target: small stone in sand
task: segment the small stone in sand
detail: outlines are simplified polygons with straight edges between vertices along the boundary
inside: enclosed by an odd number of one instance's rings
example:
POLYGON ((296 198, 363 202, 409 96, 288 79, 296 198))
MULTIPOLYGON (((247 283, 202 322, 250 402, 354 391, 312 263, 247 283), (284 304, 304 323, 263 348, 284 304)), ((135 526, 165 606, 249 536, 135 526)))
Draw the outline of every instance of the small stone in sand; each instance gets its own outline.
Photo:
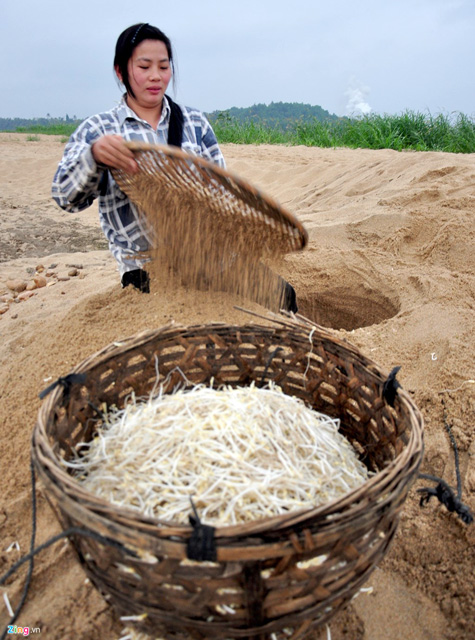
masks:
POLYGON ((40 288, 45 287, 47 283, 47 282, 45 277, 41 275, 37 275, 34 277, 34 281, 37 287, 40 288))
POLYGON ((11 281, 7 281, 6 285, 10 290, 15 291, 19 293, 25 290, 27 286, 27 282, 20 280, 13 280, 11 281))

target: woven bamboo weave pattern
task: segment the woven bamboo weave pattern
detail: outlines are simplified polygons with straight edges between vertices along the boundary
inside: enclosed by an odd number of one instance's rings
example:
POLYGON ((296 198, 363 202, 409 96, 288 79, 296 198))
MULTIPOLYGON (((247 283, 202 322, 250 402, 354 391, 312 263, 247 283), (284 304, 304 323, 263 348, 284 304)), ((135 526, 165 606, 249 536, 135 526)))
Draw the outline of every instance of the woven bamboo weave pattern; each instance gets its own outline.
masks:
POLYGON ((191 327, 169 326, 137 335, 108 347, 79 364, 72 372, 85 374, 85 380, 67 390, 57 387, 43 402, 34 431, 32 445, 34 464, 63 526, 83 526, 121 544, 114 547, 79 535, 73 540, 79 558, 93 583, 122 615, 146 615, 136 624, 139 629, 169 638, 271 638, 303 638, 349 602, 385 554, 397 529, 399 514, 421 462, 423 450, 423 421, 410 396, 400 387, 392 407, 381 394, 387 374, 355 348, 325 330, 305 322, 283 319, 275 322, 275 326, 210 324, 191 327), (145 518, 126 508, 117 508, 85 491, 63 468, 60 458, 69 458, 77 442, 90 440, 101 423, 100 411, 107 405, 123 406, 132 391, 139 397, 149 394, 158 381, 170 392, 179 385, 206 384, 240 386, 276 383, 287 394, 299 397, 310 407, 341 420, 341 429, 373 475, 367 482, 339 500, 315 508, 215 529, 216 561, 192 563, 187 557, 187 544, 194 531, 191 526, 145 518))
POLYGON ((152 145, 139 142, 128 142, 128 147, 133 151, 140 170, 134 175, 115 169, 114 176, 120 187, 139 208, 153 218, 157 210, 164 211, 183 206, 184 202, 192 202, 195 223, 199 211, 207 214, 222 236, 225 229, 229 229, 233 234, 244 234, 248 241, 258 234, 262 251, 273 252, 278 247, 278 252, 285 253, 302 249, 306 246, 308 239, 305 229, 291 214, 269 197, 237 176, 203 159, 169 146, 152 145))

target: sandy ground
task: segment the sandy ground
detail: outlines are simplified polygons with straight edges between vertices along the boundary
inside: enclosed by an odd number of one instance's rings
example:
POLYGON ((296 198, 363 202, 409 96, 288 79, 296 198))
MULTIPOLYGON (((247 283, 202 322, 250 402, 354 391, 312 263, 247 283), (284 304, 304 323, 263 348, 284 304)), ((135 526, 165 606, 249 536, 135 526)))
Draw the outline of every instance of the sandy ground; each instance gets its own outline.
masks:
MULTIPOLYGON (((285 205, 306 226, 310 237, 309 249, 287 258, 282 273, 295 285, 302 314, 335 330, 387 370, 401 364, 398 378, 424 414, 426 448, 422 471, 442 477, 455 487, 454 457, 444 426, 444 413, 458 443, 464 502, 475 512, 475 168, 473 156, 432 153, 223 145, 228 167, 285 205)), ((29 548, 31 502, 29 463, 30 438, 40 403, 37 393, 80 361, 116 339, 175 320, 183 324, 217 321, 249 322, 249 317, 234 309, 236 302, 250 309, 263 310, 223 294, 163 289, 158 283, 148 297, 120 287, 115 264, 107 250, 98 222, 96 206, 74 216, 60 211, 49 197, 50 183, 64 145, 59 138, 40 136, 39 141, 28 141, 25 135, 0 134, 0 321, 0 418, 2 489, 0 500, 0 574, 29 548), (31 281, 40 270, 47 285, 30 291, 23 300, 10 301, 9 280, 31 281)), ((373 593, 363 593, 329 624, 333 640, 404 640, 468 639, 475 628, 475 525, 467 526, 435 501, 421 509, 415 489, 427 483, 417 482, 406 501, 395 542, 369 581, 373 593)), ((28 599, 17 624, 41 629, 41 637, 114 640, 120 638, 123 626, 103 599, 87 581, 68 544, 61 542, 38 556, 28 599)), ((37 544, 60 531, 53 514, 39 491, 37 544)), ((7 592, 13 607, 19 600, 26 572, 24 568, 8 581, 7 592)), ((1 601, 0 618, 3 627, 9 617, 1 601)), ((313 636, 326 639, 326 628, 313 636)))

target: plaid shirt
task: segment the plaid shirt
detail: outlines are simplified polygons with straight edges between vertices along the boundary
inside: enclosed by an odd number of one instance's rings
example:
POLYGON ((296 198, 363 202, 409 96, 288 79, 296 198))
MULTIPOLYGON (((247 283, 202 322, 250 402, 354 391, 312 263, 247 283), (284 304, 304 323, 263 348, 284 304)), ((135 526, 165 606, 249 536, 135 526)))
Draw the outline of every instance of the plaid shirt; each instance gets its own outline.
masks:
MULTIPOLYGON (((61 208, 70 212, 78 212, 88 207, 98 198, 100 222, 109 244, 110 251, 117 260, 121 277, 126 272, 143 266, 143 259, 136 258, 136 254, 149 248, 146 232, 141 224, 135 207, 121 190, 106 167, 97 164, 92 155, 91 145, 101 136, 111 134, 121 135, 125 140, 134 140, 163 145, 167 143, 170 106, 164 96, 162 113, 157 130, 137 116, 127 105, 124 96, 119 104, 110 111, 87 118, 73 134, 66 146, 52 184, 52 197, 61 208)), ((214 133, 209 123, 200 111, 187 107, 182 107, 184 119, 182 150, 201 157, 224 167, 225 163, 214 133)))

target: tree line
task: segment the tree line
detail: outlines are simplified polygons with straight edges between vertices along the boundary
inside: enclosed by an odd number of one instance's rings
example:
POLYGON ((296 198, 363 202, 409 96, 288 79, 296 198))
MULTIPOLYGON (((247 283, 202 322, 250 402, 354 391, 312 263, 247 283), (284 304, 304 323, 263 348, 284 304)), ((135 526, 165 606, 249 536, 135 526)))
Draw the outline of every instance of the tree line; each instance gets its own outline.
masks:
POLYGON ((207 114, 211 123, 219 122, 223 124, 227 122, 234 122, 245 124, 253 122, 262 125, 273 128, 279 128, 285 130, 298 124, 309 123, 317 121, 322 122, 338 121, 339 117, 327 111, 320 106, 301 103, 272 102, 268 105, 260 103, 246 108, 239 108, 235 107, 222 111, 215 111, 207 114))
POLYGON ((75 116, 70 117, 67 113, 65 117, 51 117, 48 113, 45 117, 31 118, 32 119, 22 118, 6 118, 0 117, 0 131, 20 131, 25 128, 30 132, 32 127, 46 128, 50 127, 54 128, 63 125, 71 125, 76 126, 82 121, 75 116))
MULTIPOLYGON (((315 121, 324 122, 335 121, 339 118, 319 106, 301 103, 272 102, 268 105, 261 103, 245 108, 232 107, 226 110, 214 111, 206 114, 212 124, 217 121, 222 123, 235 122, 243 124, 251 122, 266 126, 285 130, 300 123, 310 123, 315 121)), ((65 117, 52 117, 48 113, 45 117, 41 117, 28 119, 24 118, 6 118, 0 117, 0 131, 31 131, 36 127, 43 128, 55 128, 66 125, 73 129, 82 121, 75 116, 70 117, 67 113, 65 117)))

